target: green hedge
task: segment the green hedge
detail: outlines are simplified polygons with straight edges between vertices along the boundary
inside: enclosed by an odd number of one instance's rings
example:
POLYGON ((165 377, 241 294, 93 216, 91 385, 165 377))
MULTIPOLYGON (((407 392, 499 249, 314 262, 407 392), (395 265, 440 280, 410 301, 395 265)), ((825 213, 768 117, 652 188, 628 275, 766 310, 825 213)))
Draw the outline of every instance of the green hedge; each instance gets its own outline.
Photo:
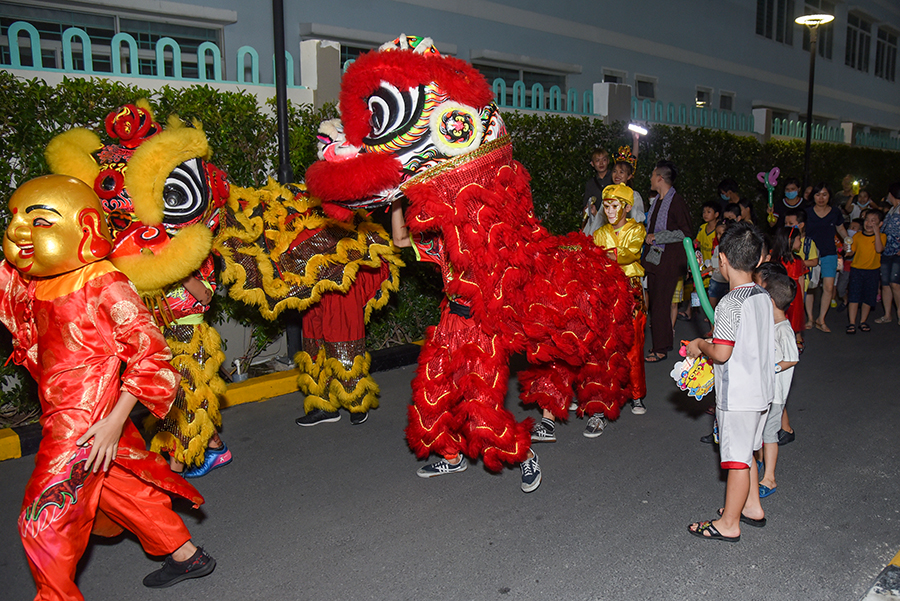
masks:
MULTIPOLYGON (((219 92, 208 86, 153 91, 97 79, 67 79, 54 88, 38 80, 25 81, 0 70, 0 227, 8 222, 7 200, 18 184, 48 172, 42 151, 52 137, 75 126, 90 128, 107 140, 102 124, 109 111, 143 97, 149 99, 160 122, 174 112, 186 119, 200 119, 209 138, 215 164, 229 173, 232 182, 241 186, 262 186, 277 164, 276 126, 272 108, 259 108, 255 97, 247 93, 219 92)), ((757 211, 761 216, 766 190, 756 181, 756 173, 778 166, 784 175, 802 175, 804 142, 796 140, 761 143, 751 137, 710 130, 653 126, 641 145, 634 187, 647 198, 649 173, 657 160, 667 157, 681 169, 676 186, 692 207, 699 227, 700 204, 716 197, 716 184, 726 176, 737 180, 744 197, 761 199, 757 211)), ((607 125, 596 119, 512 113, 503 114, 514 143, 516 157, 530 171, 536 212, 554 234, 578 230, 584 182, 591 177, 590 151, 599 146, 614 152, 621 145, 631 146, 631 138, 622 123, 607 125)), ((385 310, 375 314, 369 328, 369 347, 380 348, 420 338, 426 326, 437 321, 441 286, 440 277, 431 265, 417 264, 410 253, 404 255, 408 265, 401 273, 401 289, 385 310)), ((831 144, 814 144, 812 154, 812 179, 838 184, 845 172, 867 180, 874 197, 881 198, 890 182, 900 179, 900 154, 831 144)), ((337 115, 333 105, 317 111, 308 106, 289 106, 290 160, 297 180, 315 159, 315 135, 319 121, 337 115)), ((234 303, 218 296, 213 321, 225 315, 254 328, 254 340, 262 346, 283 327, 283 323, 270 324, 234 303)), ((30 378, 23 377, 24 385, 13 386, 18 367, 0 367, 0 405, 33 405, 35 397, 30 378)), ((9 354, 9 335, 0 341, 0 362, 9 354)), ((386 223, 386 214, 379 212, 375 217, 386 223)))
MULTIPOLYGON (((756 179, 757 173, 779 167, 782 174, 780 180, 792 175, 802 181, 805 145, 803 140, 771 140, 763 145, 755 137, 737 135, 715 130, 652 125, 648 135, 641 139, 638 165, 632 186, 647 200, 649 193, 649 176, 656 162, 664 158, 673 161, 679 169, 676 187, 691 207, 699 229, 702 202, 718 199, 716 187, 722 179, 731 178, 738 182, 742 196, 756 201, 756 214, 763 217, 767 200, 766 188, 756 179)), ((589 162, 592 149, 599 146, 613 153, 621 146, 631 146, 631 138, 623 123, 608 125, 594 119, 517 113, 503 115, 514 143, 514 156, 531 172, 533 197, 537 213, 552 232, 561 233, 576 230, 581 222, 581 208, 584 184, 594 174, 589 162)), ((834 144, 812 144, 810 172, 812 182, 826 181, 836 193, 844 175, 849 173, 868 182, 867 187, 874 198, 883 199, 891 182, 900 181, 900 153, 834 144)))

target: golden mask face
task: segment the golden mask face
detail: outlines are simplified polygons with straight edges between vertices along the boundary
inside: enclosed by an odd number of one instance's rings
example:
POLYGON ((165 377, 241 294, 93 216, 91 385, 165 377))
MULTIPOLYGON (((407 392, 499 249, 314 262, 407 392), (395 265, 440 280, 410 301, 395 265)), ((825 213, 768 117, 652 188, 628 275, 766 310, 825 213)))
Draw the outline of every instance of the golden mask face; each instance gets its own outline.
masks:
POLYGON ((618 223, 627 210, 627 206, 622 203, 618 198, 609 198, 602 201, 604 213, 609 223, 614 225, 618 223))
POLYGON ((3 248, 6 259, 24 275, 35 277, 48 277, 66 273, 103 258, 112 250, 111 239, 97 194, 88 186, 75 178, 58 175, 51 175, 30 180, 18 188, 9 200, 9 209, 12 217, 3 241, 3 248))

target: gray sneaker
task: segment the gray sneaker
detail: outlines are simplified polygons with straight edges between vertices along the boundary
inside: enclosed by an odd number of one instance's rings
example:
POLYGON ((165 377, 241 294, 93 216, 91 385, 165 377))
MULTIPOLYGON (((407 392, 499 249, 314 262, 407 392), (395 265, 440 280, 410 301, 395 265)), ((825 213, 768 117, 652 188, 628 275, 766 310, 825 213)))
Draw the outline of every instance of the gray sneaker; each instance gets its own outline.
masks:
POLYGON ((589 418, 585 429, 583 435, 588 438, 595 438, 601 436, 608 423, 608 421, 602 413, 598 413, 589 418))
POLYGON ((458 464, 452 464, 444 458, 434 463, 425 466, 417 470, 417 476, 424 478, 429 478, 442 475, 456 473, 465 471, 468 466, 466 458, 463 456, 458 464))
POLYGON ((546 425, 542 420, 536 424, 532 429, 531 434, 531 442, 555 442, 557 439, 555 435, 555 429, 552 429, 546 425))
POLYGON ((646 413, 646 408, 643 403, 641 399, 635 399, 631 401, 631 410, 633 414, 638 415, 642 415, 646 413))
POLYGON ((538 456, 534 452, 534 457, 524 460, 521 465, 522 473, 522 481, 521 488, 524 492, 528 493, 537 489, 541 482, 541 472, 538 460, 538 456))

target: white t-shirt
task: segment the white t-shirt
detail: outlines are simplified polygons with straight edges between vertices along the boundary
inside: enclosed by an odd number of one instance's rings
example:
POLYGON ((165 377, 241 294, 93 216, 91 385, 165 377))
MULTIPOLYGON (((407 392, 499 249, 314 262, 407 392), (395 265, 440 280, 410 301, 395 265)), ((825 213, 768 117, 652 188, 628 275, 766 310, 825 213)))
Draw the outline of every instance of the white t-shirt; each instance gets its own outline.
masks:
MULTIPOLYGON (((799 353, 796 342, 796 337, 788 319, 775 324, 775 364, 782 361, 793 362, 799 361, 799 353)), ((773 403, 781 405, 785 404, 789 393, 795 367, 775 373, 775 391, 773 403)))
POLYGON ((736 287, 723 297, 716 306, 713 342, 717 344, 728 344, 734 347, 730 359, 722 364, 714 364, 716 399, 718 408, 727 411, 765 411, 774 398, 775 331, 773 308, 770 296, 763 288, 751 283, 736 287))

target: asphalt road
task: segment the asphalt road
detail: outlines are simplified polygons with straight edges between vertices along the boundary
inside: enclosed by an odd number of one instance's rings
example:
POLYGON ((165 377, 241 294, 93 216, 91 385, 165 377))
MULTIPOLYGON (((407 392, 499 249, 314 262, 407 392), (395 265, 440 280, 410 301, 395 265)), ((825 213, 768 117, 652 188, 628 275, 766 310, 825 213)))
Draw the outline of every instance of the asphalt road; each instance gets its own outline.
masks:
MULTIPOLYGON (((225 410, 223 437, 235 455, 234 463, 194 482, 208 501, 199 512, 178 505, 195 538, 219 561, 215 574, 161 591, 142 588, 141 578, 158 566, 130 535, 110 540, 94 538, 79 568, 78 583, 89 600, 496 600, 595 599, 858 600, 900 547, 900 481, 898 469, 900 326, 873 324, 873 333, 843 334, 844 314, 829 314, 833 334, 810 331, 787 405, 798 439, 782 449, 777 474, 778 492, 764 501, 769 521, 765 529, 744 528, 739 544, 699 540, 685 531, 689 522, 713 517, 725 494, 716 448, 697 441, 712 426, 704 406, 681 393, 667 375, 676 357, 648 367, 648 413, 638 417, 627 411, 598 439, 583 438, 584 419, 558 426, 558 443, 536 445, 543 471, 543 484, 532 494, 521 493, 518 468, 494 476, 476 462, 464 473, 423 480, 414 473, 422 465, 405 446, 403 431, 414 366, 377 374, 383 403, 363 426, 351 426, 346 416, 338 423, 300 429, 293 420, 303 412, 299 394, 225 410)), ((31 599, 35 591, 16 530, 16 519, 33 457, 0 462, 0 580, 3 599, 31 599)), ((520 417, 538 415, 518 403, 512 377, 507 405, 520 417)), ((679 321, 677 338, 688 338, 698 326, 679 321)))

